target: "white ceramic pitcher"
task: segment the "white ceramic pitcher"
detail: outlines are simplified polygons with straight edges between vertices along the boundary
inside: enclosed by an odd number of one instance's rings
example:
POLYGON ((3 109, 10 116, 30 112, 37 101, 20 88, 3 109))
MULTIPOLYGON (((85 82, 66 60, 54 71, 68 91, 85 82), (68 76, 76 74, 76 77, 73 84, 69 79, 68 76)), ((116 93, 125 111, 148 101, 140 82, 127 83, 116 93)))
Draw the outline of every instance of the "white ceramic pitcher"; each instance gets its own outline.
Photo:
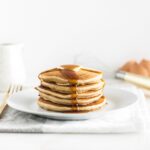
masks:
POLYGON ((25 78, 26 78, 25 74, 25 70, 23 62, 22 55, 23 44, 16 44, 10 43, 6 43, 4 44, 0 44, 0 91, 5 91, 11 83, 12 84, 24 84, 25 82, 25 78))

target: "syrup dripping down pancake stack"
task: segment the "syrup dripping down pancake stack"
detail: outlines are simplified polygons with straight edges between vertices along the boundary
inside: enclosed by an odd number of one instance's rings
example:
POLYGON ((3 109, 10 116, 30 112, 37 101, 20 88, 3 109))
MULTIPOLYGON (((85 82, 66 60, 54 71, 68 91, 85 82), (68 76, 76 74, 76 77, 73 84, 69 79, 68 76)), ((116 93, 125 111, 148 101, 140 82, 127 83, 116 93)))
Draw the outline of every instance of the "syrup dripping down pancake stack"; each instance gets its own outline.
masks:
POLYGON ((99 109, 104 105, 105 105, 106 101, 105 97, 103 95, 103 89, 105 84, 103 79, 102 78, 102 72, 96 70, 80 67, 82 66, 74 65, 62 65, 62 66, 43 72, 39 75, 39 78, 41 82, 40 86, 35 88, 39 91, 39 95, 38 104, 41 108, 51 111, 62 112, 87 112, 99 109))

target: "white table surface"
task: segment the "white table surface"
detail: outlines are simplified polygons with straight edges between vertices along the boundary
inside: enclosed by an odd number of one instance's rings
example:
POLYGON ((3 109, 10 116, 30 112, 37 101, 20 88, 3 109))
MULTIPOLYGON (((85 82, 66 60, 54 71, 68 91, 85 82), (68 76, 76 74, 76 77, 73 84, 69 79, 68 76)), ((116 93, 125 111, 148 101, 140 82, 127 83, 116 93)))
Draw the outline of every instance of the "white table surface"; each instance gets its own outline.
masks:
POLYGON ((25 150, 55 150, 59 149, 66 150, 73 150, 82 149, 91 150, 93 147, 93 150, 101 150, 99 149, 106 150, 149 150, 150 148, 150 133, 144 133, 140 134, 96 134, 98 135, 90 134, 92 135, 86 134, 82 135, 76 134, 0 134, 0 149, 7 150, 13 149, 14 150, 20 150, 18 149, 25 150))
MULTIPOLYGON (((9 149, 16 150, 27 150, 55 150, 59 149, 66 150, 73 150, 82 149, 91 150, 93 146, 93 150, 101 150, 99 149, 106 150, 149 150, 150 148, 150 131, 147 131, 143 133, 121 134, 16 134, 0 133, 0 149, 7 150, 11 150, 9 149)), ((147 102, 149 109, 150 107, 150 102, 148 99, 147 102)))

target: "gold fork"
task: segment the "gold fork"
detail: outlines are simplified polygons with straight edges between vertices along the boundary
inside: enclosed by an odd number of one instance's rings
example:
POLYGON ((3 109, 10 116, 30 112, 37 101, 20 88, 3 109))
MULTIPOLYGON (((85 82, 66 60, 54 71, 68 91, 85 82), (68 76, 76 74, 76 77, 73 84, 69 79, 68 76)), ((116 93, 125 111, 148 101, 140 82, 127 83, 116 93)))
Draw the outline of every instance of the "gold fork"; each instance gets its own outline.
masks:
POLYGON ((10 96, 14 94, 14 93, 22 90, 22 86, 20 85, 10 85, 8 88, 8 89, 4 95, 3 101, 2 102, 0 106, 0 117, 7 106, 7 103, 10 96))

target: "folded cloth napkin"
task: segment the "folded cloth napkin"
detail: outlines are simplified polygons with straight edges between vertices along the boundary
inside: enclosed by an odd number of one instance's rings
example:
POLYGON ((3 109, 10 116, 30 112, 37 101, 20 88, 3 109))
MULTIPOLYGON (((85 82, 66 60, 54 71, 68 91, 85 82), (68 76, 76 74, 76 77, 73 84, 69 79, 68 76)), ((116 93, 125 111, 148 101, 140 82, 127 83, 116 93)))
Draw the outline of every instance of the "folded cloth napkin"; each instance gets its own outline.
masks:
POLYGON ((137 103, 133 106, 126 109, 123 109, 112 113, 103 117, 98 118, 89 120, 79 121, 60 121, 43 118, 33 115, 17 111, 11 108, 8 108, 7 111, 4 116, 0 120, 0 132, 17 132, 21 133, 26 132, 31 133, 121 133, 136 132, 145 131, 143 130, 147 128, 146 127, 148 119, 148 115, 147 108, 145 104, 145 99, 144 95, 142 91, 137 89, 136 88, 127 86, 128 87, 123 87, 127 90, 133 91, 134 93, 138 95, 139 98, 137 103))

